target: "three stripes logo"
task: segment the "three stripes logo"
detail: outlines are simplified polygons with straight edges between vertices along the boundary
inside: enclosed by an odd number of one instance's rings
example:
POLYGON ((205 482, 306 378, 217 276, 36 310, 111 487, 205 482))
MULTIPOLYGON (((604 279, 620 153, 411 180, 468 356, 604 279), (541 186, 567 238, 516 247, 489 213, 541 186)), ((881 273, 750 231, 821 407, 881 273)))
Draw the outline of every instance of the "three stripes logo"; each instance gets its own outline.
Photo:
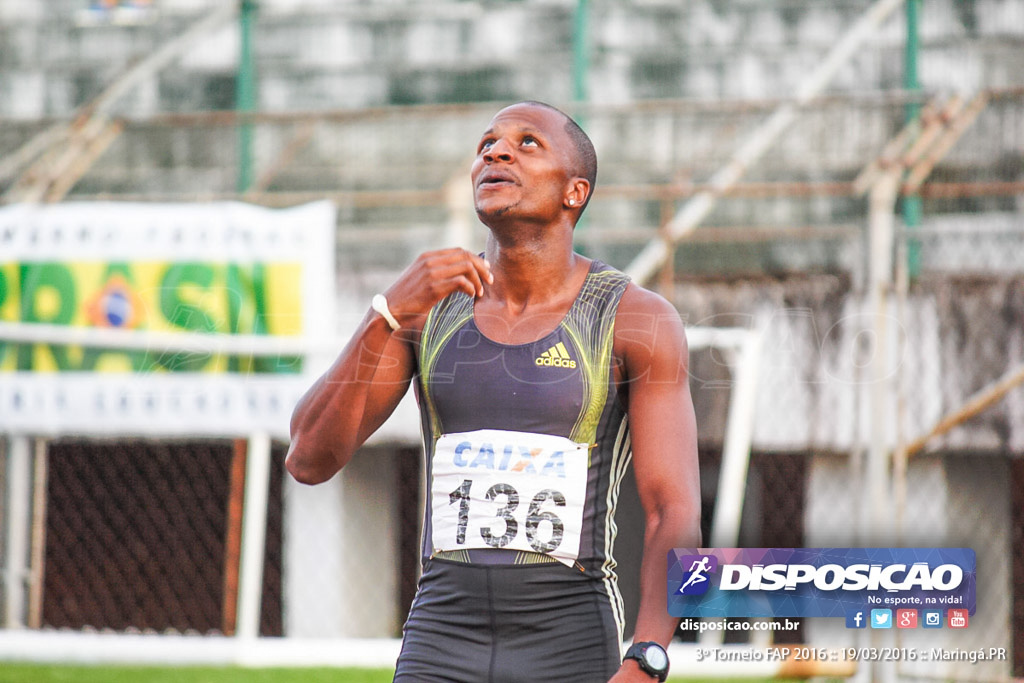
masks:
POLYGON ((556 367, 573 369, 576 368, 576 361, 571 359, 568 351, 563 342, 559 342, 543 353, 535 359, 535 364, 539 366, 556 367))

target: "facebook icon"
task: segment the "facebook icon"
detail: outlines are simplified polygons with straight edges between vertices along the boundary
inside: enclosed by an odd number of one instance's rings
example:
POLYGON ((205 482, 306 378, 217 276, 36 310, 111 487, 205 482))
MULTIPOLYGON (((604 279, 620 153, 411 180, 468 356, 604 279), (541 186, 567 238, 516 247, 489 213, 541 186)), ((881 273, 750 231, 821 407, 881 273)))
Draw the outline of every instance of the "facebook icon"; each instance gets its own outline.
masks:
POLYGON ((847 611, 846 616, 846 628, 866 628, 866 621, 865 612, 862 610, 853 610, 851 611, 847 611))

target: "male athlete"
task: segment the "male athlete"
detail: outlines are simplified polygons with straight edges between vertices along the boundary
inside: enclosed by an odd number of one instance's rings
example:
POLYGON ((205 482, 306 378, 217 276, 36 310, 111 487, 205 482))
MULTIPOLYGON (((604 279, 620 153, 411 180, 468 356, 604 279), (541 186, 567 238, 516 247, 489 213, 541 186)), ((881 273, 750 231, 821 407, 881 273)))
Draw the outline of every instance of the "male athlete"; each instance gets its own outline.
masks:
POLYGON ((573 229, 593 193, 597 160, 588 136, 563 112, 541 103, 525 102, 500 110, 480 139, 471 175, 478 217, 490 229, 484 257, 456 248, 422 254, 373 305, 334 364, 309 390, 294 411, 287 467, 297 481, 313 484, 330 479, 394 410, 412 381, 421 411, 428 493, 424 521, 422 578, 405 626, 395 681, 578 681, 582 683, 664 680, 669 664, 664 652, 678 623, 666 609, 667 553, 674 547, 699 547, 699 492, 695 420, 687 378, 688 355, 682 321, 667 300, 632 283, 622 273, 573 252, 573 229), (612 559, 615 504, 631 456, 646 523, 634 644, 622 660, 622 606, 612 559))

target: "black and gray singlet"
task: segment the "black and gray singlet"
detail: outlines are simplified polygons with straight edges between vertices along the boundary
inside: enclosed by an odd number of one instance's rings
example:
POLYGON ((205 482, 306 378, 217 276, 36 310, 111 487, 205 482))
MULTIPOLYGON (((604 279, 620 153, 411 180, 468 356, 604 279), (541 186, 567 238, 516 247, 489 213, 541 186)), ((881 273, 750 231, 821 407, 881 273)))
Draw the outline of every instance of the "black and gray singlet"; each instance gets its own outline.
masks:
POLYGON ((491 341, 475 326, 472 297, 455 292, 430 311, 421 336, 416 387, 425 446, 427 487, 423 540, 423 575, 406 626, 395 680, 502 681, 595 681, 608 679, 619 666, 623 618, 612 550, 616 529, 613 517, 622 479, 631 458, 627 420, 611 376, 615 312, 629 281, 625 275, 595 260, 570 310, 554 330, 535 342, 512 345, 491 341))

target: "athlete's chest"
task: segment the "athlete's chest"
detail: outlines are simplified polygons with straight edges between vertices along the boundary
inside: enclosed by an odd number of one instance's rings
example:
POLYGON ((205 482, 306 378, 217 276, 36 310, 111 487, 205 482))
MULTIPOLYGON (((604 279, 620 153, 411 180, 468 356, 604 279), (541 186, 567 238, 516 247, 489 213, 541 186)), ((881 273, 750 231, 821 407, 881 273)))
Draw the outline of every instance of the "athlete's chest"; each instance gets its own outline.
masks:
MULTIPOLYGON (((438 354, 426 385, 444 431, 466 431, 484 426, 552 434, 569 434, 576 423, 592 389, 593 373, 584 373, 586 358, 572 334, 560 327, 536 342, 514 345, 499 344, 485 337, 470 320, 454 333, 438 354)), ((608 374, 599 373, 606 382, 608 374)))

